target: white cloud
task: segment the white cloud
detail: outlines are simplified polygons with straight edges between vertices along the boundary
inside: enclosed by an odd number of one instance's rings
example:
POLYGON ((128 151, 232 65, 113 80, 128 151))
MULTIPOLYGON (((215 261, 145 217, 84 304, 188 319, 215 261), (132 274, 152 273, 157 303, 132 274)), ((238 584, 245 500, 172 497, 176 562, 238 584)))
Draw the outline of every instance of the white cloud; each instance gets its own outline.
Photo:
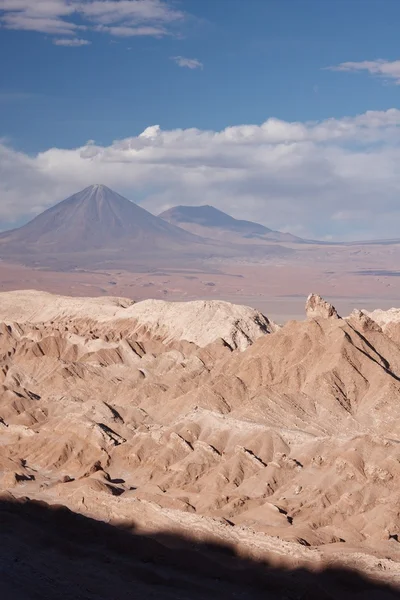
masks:
POLYGON ((73 149, 51 148, 32 157, 14 150, 4 143, 0 146, 0 221, 3 227, 33 216, 47 207, 90 184, 101 182, 132 199, 146 197, 143 206, 155 213, 177 204, 210 204, 237 217, 261 222, 273 228, 291 230, 301 236, 328 238, 398 237, 400 228, 400 173, 398 167, 400 160, 400 110, 392 109, 386 111, 370 111, 358 116, 314 122, 287 122, 272 118, 260 125, 244 125, 229 127, 221 131, 190 129, 163 130, 156 125, 147 128, 140 135, 116 141, 108 146, 97 145, 92 141, 80 148, 73 149))
POLYGON ((170 27, 184 20, 186 14, 176 9, 169 0, 0 0, 0 24, 4 27, 9 29, 33 31, 61 36, 74 35, 81 30, 91 30, 105 32, 115 36, 150 36, 159 37, 171 33, 170 27))
POLYGON ((194 69, 203 69, 204 66, 202 62, 201 62, 197 59, 186 58, 182 56, 176 56, 171 58, 181 67, 185 67, 193 70, 194 69))
POLYGON ((53 40, 53 44, 59 46, 74 47, 78 47, 88 45, 92 44, 91 43, 91 42, 87 40, 78 38, 57 38, 53 40))
POLYGON ((117 23, 124 20, 128 23, 135 24, 146 23, 150 22, 157 23, 167 23, 183 19, 184 13, 175 9, 171 5, 164 0, 96 0, 85 3, 81 2, 74 3, 79 6, 78 10, 84 15, 93 20, 100 22, 104 24, 117 23))
POLYGON ((114 36, 121 37, 149 36, 156 37, 161 37, 167 35, 167 30, 163 28, 159 27, 152 27, 146 26, 136 27, 117 25, 119 26, 109 26, 99 25, 95 27, 95 31, 99 32, 108 33, 114 36))
POLYGON ((389 61, 382 59, 378 59, 373 61, 348 62, 344 62, 336 66, 329 67, 330 70, 349 72, 366 71, 374 75, 378 75, 386 78, 395 80, 396 84, 400 85, 400 60, 393 61, 389 61))

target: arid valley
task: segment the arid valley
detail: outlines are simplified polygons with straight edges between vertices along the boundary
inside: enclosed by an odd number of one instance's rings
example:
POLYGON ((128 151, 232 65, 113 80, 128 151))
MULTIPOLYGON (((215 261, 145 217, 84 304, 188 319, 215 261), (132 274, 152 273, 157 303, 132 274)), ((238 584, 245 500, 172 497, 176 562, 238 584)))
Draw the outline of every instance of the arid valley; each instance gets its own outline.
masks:
POLYGON ((217 299, 253 306, 280 323, 293 318, 303 318, 305 297, 311 292, 316 291, 334 303, 342 314, 349 314, 354 308, 387 309, 395 306, 400 293, 400 240, 344 243, 322 243, 290 238, 276 231, 262 235, 257 232, 258 224, 234 220, 223 212, 217 221, 212 213, 210 226, 199 226, 195 221, 203 218, 201 206, 197 215, 190 211, 187 223, 176 220, 171 226, 161 218, 157 218, 103 186, 93 186, 58 205, 60 213, 57 217, 63 225, 61 230, 53 223, 52 208, 27 225, 13 232, 0 234, 0 290, 37 289, 63 295, 101 297, 110 295, 127 297, 136 301, 150 298, 176 301, 202 299, 217 299), (79 196, 80 212, 74 209, 74 199, 79 196), (141 233, 132 235, 136 227, 141 233), (114 219, 114 230, 109 225, 114 219))
POLYGON ((0 0, 0 600, 400 600, 400 113, 399 0, 0 0))
MULTIPOLYGON (((229 215, 218 216, 223 224, 186 228, 148 213, 106 187, 95 184, 51 208, 21 228, 0 234, 1 275, 0 310, 0 507, 4 598, 203 598, 211 592, 219 598, 311 598, 396 597, 400 574, 398 486, 399 469, 398 402, 400 395, 400 310, 391 308, 398 293, 398 241, 358 244, 327 244, 291 238, 249 222, 231 222, 229 215)), ((211 208, 199 207, 200 218, 211 208)))

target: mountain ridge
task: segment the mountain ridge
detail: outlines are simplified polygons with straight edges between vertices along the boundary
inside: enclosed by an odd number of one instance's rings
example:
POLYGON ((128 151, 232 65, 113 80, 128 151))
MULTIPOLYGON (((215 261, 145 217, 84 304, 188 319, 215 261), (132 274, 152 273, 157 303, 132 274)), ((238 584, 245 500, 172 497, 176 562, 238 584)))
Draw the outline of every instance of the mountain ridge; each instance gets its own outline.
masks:
MULTIPOLYGON (((400 451, 398 429, 400 410, 400 349, 396 330, 384 330, 361 310, 341 319, 333 305, 315 293, 307 298, 305 319, 276 328, 264 314, 250 308, 217 301, 178 303, 149 300, 136 303, 124 298, 68 298, 32 291, 0 294, 0 428, 2 439, 0 458, 0 493, 13 498, 30 498, 116 523, 128 532, 135 528, 172 532, 177 528, 200 539, 232 543, 236 554, 263 560, 272 555, 287 565, 341 564, 376 577, 400 581, 398 482, 400 475, 400 451)), ((390 323, 393 312, 378 317, 390 323)), ((324 596, 354 598, 353 587, 347 595, 324 596)), ((87 564, 80 553, 74 563, 87 564)), ((117 545, 119 566, 123 548, 117 545)), ((63 552, 71 555, 70 546, 63 545, 63 552)), ((25 572, 32 587, 31 570, 25 572)))
POLYGON ((170 223, 185 229, 190 232, 207 237, 214 237, 215 233, 222 235, 227 233, 239 236, 247 240, 256 239, 269 241, 292 242, 301 243, 302 239, 289 233, 276 231, 258 223, 252 221, 237 219, 211 205, 188 206, 182 205, 178 205, 160 213, 158 216, 170 223))

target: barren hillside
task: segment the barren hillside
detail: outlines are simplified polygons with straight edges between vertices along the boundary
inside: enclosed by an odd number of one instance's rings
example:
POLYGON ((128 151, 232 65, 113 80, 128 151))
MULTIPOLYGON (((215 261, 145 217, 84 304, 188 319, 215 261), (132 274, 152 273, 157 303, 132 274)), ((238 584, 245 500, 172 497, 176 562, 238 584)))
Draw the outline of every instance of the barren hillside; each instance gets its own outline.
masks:
POLYGON ((219 302, 172 303, 148 301, 135 304, 122 298, 75 299, 32 292, 0 294, 0 437, 0 487, 11 498, 25 497, 68 506, 75 511, 106 521, 134 521, 141 531, 175 531, 234 545, 239 553, 287 565, 341 563, 397 585, 400 581, 398 508, 400 388, 400 345, 374 320, 360 311, 343 318, 318 296, 309 296, 305 321, 291 321, 281 329, 255 310, 219 302))

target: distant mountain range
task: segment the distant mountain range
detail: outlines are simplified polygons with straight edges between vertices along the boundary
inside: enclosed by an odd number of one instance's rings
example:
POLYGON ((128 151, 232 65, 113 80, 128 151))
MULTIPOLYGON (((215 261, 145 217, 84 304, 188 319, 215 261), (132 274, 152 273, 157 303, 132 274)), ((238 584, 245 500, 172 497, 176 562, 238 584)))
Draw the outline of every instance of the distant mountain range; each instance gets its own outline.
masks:
MULTIPOLYGON (((0 259, 53 269, 104 268, 146 269, 150 267, 193 265, 193 262, 241 258, 245 257, 258 260, 276 256, 286 256, 294 251, 276 244, 234 244, 235 240, 224 240, 208 234, 212 229, 211 222, 215 221, 215 228, 236 225, 240 237, 260 236, 266 241, 279 241, 276 237, 266 238, 270 230, 260 225, 244 221, 238 221, 212 207, 196 207, 201 211, 206 208, 208 219, 203 227, 205 233, 198 235, 189 231, 190 227, 183 227, 175 223, 173 218, 157 217, 103 185, 92 185, 48 209, 20 228, 0 233, 0 259), (215 212, 219 220, 215 220, 215 212)), ((171 214, 185 206, 169 210, 171 214)))
POLYGON ((284 233, 270 229, 260 224, 245 220, 238 220, 208 204, 201 206, 177 206, 163 212, 158 216, 169 223, 180 227, 192 233, 205 237, 221 239, 229 237, 232 239, 242 238, 242 240, 252 240, 300 243, 304 240, 289 233, 284 233))

